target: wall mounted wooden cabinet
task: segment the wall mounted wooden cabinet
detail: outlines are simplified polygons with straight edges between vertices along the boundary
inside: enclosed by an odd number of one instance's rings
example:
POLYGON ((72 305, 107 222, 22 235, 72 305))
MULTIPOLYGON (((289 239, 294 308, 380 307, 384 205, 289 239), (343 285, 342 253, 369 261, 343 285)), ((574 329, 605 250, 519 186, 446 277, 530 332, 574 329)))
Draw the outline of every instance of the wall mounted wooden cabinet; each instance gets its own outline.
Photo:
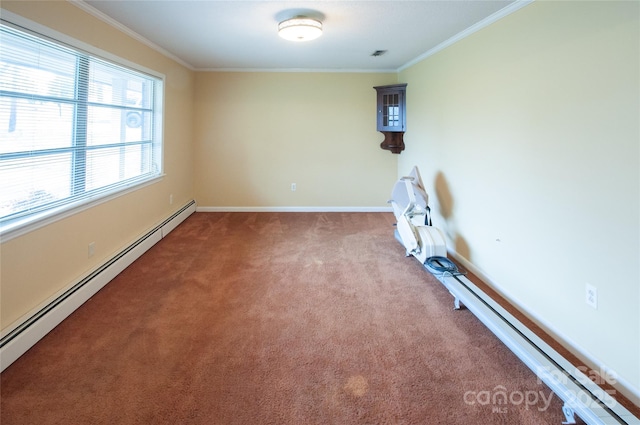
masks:
POLYGON ((403 135, 406 130, 406 88, 407 84, 394 84, 396 85, 377 86, 373 88, 377 91, 377 130, 383 133, 385 137, 384 141, 379 145, 383 149, 389 150, 393 153, 400 153, 405 147, 403 140, 403 135))

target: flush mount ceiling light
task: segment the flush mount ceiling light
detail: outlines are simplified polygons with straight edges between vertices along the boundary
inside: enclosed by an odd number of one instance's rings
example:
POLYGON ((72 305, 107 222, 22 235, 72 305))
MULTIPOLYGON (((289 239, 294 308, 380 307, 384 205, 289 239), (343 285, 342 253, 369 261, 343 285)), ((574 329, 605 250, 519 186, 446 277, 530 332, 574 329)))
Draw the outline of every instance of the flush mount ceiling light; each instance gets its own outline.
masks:
POLYGON ((287 40, 294 41, 309 41, 317 38, 322 35, 322 23, 314 19, 301 16, 299 16, 280 22, 278 26, 278 32, 281 37, 287 40))

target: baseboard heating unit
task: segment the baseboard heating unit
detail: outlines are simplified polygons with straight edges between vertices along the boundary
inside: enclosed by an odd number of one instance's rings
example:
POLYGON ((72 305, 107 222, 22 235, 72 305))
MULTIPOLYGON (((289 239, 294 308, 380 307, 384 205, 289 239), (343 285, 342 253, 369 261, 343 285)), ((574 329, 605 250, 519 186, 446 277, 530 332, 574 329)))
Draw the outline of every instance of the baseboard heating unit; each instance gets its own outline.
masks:
POLYGON ((196 210, 196 201, 191 201, 175 213, 88 275, 38 309, 29 314, 15 326, 10 329, 0 337, 0 371, 4 370, 91 297, 101 289, 133 262, 164 237, 196 210))
POLYGON ((566 419, 562 424, 575 424, 575 414, 588 424, 627 424, 640 425, 640 420, 599 386, 529 329, 462 274, 443 272, 439 272, 425 265, 426 269, 437 277, 453 296, 456 309, 461 303, 468 309, 488 328, 564 402, 563 412, 566 419))

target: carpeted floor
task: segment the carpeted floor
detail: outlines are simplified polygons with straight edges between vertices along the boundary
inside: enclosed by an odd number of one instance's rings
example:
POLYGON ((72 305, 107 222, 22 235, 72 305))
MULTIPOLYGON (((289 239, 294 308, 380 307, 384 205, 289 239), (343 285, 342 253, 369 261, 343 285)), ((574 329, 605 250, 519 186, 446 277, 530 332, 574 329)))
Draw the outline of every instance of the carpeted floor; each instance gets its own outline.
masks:
POLYGON ((559 424, 563 419, 560 400, 467 310, 453 311, 453 297, 414 258, 405 258, 403 249, 393 236, 393 215, 389 213, 195 213, 1 374, 1 424, 518 424, 559 424))

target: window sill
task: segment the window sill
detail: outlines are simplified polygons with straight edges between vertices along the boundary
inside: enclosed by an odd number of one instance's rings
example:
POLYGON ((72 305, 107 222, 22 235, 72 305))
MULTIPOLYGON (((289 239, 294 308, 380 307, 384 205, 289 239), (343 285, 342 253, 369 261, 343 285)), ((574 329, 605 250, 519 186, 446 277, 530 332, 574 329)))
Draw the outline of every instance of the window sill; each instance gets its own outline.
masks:
POLYGON ((135 184, 123 189, 122 188, 102 194, 93 198, 79 201, 35 214, 10 220, 4 222, 0 222, 0 242, 3 243, 60 220, 71 216, 95 206, 161 181, 164 177, 164 173, 148 180, 135 184))

